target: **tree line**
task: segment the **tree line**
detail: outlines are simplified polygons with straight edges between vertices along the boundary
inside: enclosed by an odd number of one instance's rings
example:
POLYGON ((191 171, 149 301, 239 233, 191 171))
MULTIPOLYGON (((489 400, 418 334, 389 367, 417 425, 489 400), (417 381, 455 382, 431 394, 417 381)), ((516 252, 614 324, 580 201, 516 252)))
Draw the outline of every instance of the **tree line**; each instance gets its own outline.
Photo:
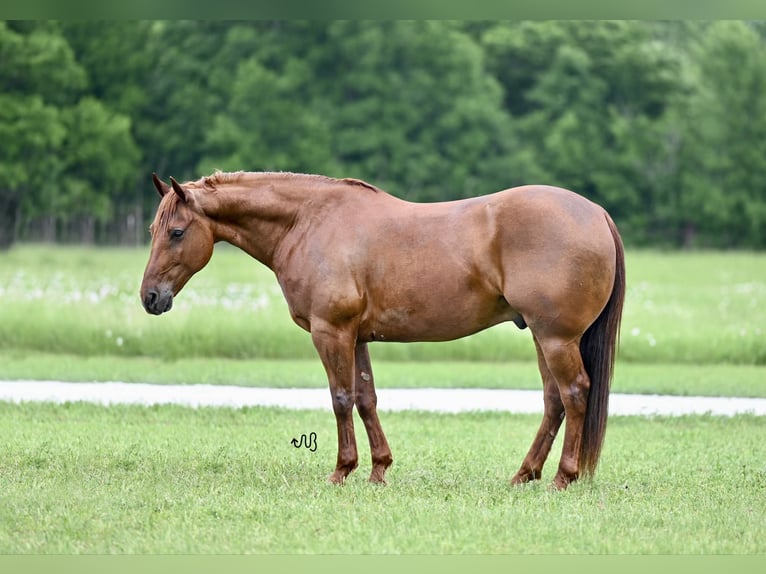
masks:
POLYGON ((560 185, 581 193, 609 209, 628 244, 676 247, 766 248, 766 26, 763 22, 639 21, 290 21, 3 21, 0 30, 0 249, 20 240, 137 244, 148 241, 147 226, 157 204, 150 173, 192 180, 218 169, 295 171, 365 179, 397 196, 416 201, 451 200, 529 183, 560 185))

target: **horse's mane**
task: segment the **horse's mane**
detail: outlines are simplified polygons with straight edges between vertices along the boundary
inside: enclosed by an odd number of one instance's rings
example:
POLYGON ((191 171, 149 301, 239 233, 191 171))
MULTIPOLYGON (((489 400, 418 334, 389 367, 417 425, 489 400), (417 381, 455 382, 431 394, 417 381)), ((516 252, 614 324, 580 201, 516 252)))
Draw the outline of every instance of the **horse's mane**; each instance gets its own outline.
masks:
POLYGON ((217 170, 213 174, 203 177, 196 181, 185 184, 200 188, 209 191, 215 191, 219 185, 231 184, 266 178, 278 178, 309 179, 318 183, 339 184, 343 184, 363 187, 376 192, 381 191, 377 187, 362 180, 351 178, 345 178, 339 179, 322 175, 287 172, 249 172, 245 171, 225 172, 217 170))
MULTIPOLYGON (((265 179, 294 179, 307 180, 321 184, 339 185, 345 185, 361 187, 377 192, 382 190, 362 180, 351 178, 338 179, 323 175, 286 172, 249 172, 245 171, 225 172, 218 170, 212 174, 195 181, 188 181, 182 184, 183 187, 189 187, 202 190, 206 192, 214 192, 222 185, 253 182, 265 179)), ((170 222, 174 217, 180 202, 179 197, 174 193, 167 193, 165 199, 161 202, 152 225, 159 230, 166 230, 170 222)))

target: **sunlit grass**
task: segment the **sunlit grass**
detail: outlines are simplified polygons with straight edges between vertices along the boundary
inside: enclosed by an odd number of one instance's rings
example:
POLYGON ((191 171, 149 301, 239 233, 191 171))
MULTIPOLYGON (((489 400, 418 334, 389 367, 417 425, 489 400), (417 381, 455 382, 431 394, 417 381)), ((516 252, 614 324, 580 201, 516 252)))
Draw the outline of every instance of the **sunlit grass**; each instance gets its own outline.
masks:
POLYGON ((580 482, 564 493, 548 491, 560 449, 556 442, 541 482, 517 489, 508 485, 536 430, 540 417, 492 413, 445 415, 412 412, 383 414, 383 423, 395 456, 386 487, 368 485, 369 453, 361 424, 357 421, 360 467, 341 488, 324 483, 335 461, 335 424, 331 412, 270 409, 190 409, 178 407, 99 407, 91 405, 0 404, 0 553, 345 553, 541 553, 545 554, 638 553, 740 554, 766 552, 766 466, 766 444, 762 439, 762 420, 747 416, 728 418, 701 416, 670 418, 612 417, 600 466, 592 482, 580 482), (310 431, 317 432, 317 451, 293 448, 291 438, 310 431))
POLYGON ((700 363, 723 362, 766 363, 766 254, 735 252, 703 253, 679 253, 629 252, 627 256, 628 288, 622 327, 622 359, 627 361, 658 362, 691 362, 700 363))

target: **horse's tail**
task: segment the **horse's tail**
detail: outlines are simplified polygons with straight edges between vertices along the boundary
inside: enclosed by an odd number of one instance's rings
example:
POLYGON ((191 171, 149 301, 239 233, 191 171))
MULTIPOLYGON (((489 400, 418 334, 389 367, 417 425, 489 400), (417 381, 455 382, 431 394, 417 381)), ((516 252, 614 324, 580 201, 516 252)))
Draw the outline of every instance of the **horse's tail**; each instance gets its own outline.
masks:
POLYGON ((626 286, 624 250, 620 235, 611 217, 605 214, 608 225, 613 237, 616 250, 615 278, 611 295, 603 311, 581 338, 580 349, 585 369, 591 381, 580 453, 580 470, 583 475, 592 475, 595 471, 600 455, 606 428, 610 387, 613 374, 626 286))

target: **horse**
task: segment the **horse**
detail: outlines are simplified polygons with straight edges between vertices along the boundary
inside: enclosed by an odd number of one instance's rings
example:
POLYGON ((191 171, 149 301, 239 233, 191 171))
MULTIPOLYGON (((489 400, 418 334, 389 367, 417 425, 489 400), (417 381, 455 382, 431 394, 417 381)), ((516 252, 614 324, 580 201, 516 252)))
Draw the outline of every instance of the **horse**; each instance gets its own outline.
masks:
POLYGON ((560 426, 566 420, 561 456, 552 486, 562 490, 579 478, 593 477, 602 449, 625 291, 624 247, 616 226, 605 209, 573 191, 551 186, 527 185, 456 201, 417 203, 403 200, 359 179, 279 172, 218 172, 195 181, 166 183, 152 173, 152 180, 161 199, 151 226, 151 247, 139 294, 146 312, 157 316, 171 309, 173 301, 190 278, 209 262, 216 242, 229 242, 272 270, 286 299, 292 320, 309 334, 326 371, 337 428, 337 461, 328 481, 339 484, 359 465, 352 412, 355 406, 365 427, 371 454, 370 482, 386 484, 385 473, 394 460, 377 413, 377 398, 368 348, 370 342, 447 341, 465 337, 507 320, 531 331, 543 387, 543 419, 511 485, 538 480, 560 426))

